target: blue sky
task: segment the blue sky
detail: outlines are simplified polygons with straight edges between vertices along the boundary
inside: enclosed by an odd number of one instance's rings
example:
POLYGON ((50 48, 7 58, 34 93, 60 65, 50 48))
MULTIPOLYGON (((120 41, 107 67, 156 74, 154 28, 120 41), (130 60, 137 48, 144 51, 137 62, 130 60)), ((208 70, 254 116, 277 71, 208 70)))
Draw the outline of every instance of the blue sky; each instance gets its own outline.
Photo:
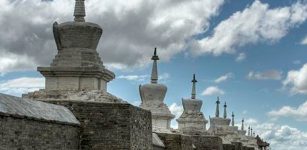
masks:
MULTIPOLYGON (((151 70, 151 57, 154 47, 158 47, 158 53, 161 59, 158 65, 161 82, 169 88, 164 102, 173 107, 171 112, 181 114, 181 98, 190 97, 192 73, 195 73, 198 81, 197 86, 197 97, 204 101, 202 109, 207 119, 214 114, 216 97, 220 95, 221 101, 227 101, 229 113, 234 111, 238 123, 242 117, 246 119, 248 124, 254 126, 257 132, 272 143, 274 148, 279 148, 278 145, 296 140, 288 149, 307 149, 307 126, 307 64, 307 33, 307 1, 291 0, 250 0, 244 1, 230 0, 210 2, 207 0, 199 1, 203 8, 187 1, 182 5, 172 1, 168 3, 160 2, 165 7, 159 8, 134 0, 129 3, 118 1, 109 1, 103 2, 92 0, 87 3, 88 13, 88 19, 101 25, 104 31, 98 50, 106 66, 116 73, 117 78, 108 84, 109 92, 136 105, 141 102, 138 91, 138 85, 148 83, 151 70), (95 3, 101 3, 101 8, 95 7, 95 3), (151 12, 150 7, 157 10, 151 12), (118 8, 113 8, 116 3, 118 8)), ((43 80, 41 75, 35 71, 35 66, 46 66, 50 63, 56 52, 50 28, 53 21, 63 22, 71 19, 73 1, 63 2, 59 1, 39 2, 35 3, 30 1, 12 2, 6 0, 0 3, 5 9, 0 12, 0 26, 7 26, 9 30, 0 30, 0 39, 11 38, 13 42, 1 43, 0 50, 0 62, 2 63, 0 81, 0 92, 12 94, 20 96, 22 92, 32 91, 43 87, 43 80), (32 7, 41 13, 29 12, 25 13, 33 16, 31 21, 21 19, 17 22, 21 27, 14 24, 16 17, 22 16, 22 11, 12 12, 13 8, 22 9, 32 7), (67 9, 59 10, 55 8, 60 6, 67 9), (16 32, 9 32, 11 28, 16 28, 16 32), (11 14, 13 19, 9 19, 7 14, 11 14), (25 37, 26 42, 17 37, 25 37), (14 25, 8 27, 7 23, 14 25), (48 13, 51 9, 54 13, 48 13)))

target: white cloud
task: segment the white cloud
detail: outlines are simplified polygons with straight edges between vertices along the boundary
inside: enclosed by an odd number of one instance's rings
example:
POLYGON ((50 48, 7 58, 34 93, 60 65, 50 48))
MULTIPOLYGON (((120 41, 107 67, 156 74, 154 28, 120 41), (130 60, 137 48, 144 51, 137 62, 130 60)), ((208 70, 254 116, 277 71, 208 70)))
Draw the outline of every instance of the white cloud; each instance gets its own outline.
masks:
POLYGON ((299 121, 307 121, 307 101, 305 102, 297 107, 297 108, 289 106, 284 106, 281 108, 277 110, 273 110, 268 113, 268 115, 277 119, 278 118, 285 117, 289 117, 299 121))
POLYGON ((307 35, 301 42, 302 45, 307 45, 307 35))
POLYGON ((224 75, 223 75, 213 81, 216 83, 220 83, 226 81, 234 76, 233 75, 232 73, 228 73, 224 75))
POLYGON ((307 94, 307 63, 305 64, 304 64, 302 68, 298 70, 292 70, 288 72, 287 77, 283 82, 284 87, 289 88, 290 88, 290 91, 294 94, 307 94))
POLYGON ((257 124, 259 122, 255 119, 253 118, 249 118, 245 120, 245 123, 251 125, 257 124))
POLYGON ((121 79, 123 79, 131 81, 145 81, 145 79, 148 79, 148 75, 121 75, 116 78, 121 79))
POLYGON ((269 4, 263 3, 259 0, 255 0, 252 4, 241 11, 236 12, 231 16, 227 19, 221 22, 215 27, 212 35, 197 41, 195 40, 192 45, 192 49, 195 55, 199 55, 205 53, 210 53, 214 55, 220 55, 224 53, 235 53, 237 48, 244 46, 248 44, 255 44, 259 42, 275 42, 279 40, 287 34, 289 30, 300 25, 307 20, 307 8, 306 1, 298 1, 290 6, 273 8, 270 8, 269 4))
POLYGON ((285 125, 281 125, 274 123, 268 122, 260 123, 255 119, 250 118, 251 122, 250 123, 246 123, 246 127, 247 126, 251 125, 256 134, 257 134, 262 138, 270 143, 270 145, 271 149, 284 150, 307 150, 307 132, 301 131, 299 129, 285 125))
MULTIPOLYGON (((104 31, 99 45, 97 49, 103 59, 105 65, 111 68, 123 69, 146 66, 150 60, 154 47, 158 47, 158 53, 162 61, 166 61, 186 49, 186 42, 195 35, 200 34, 207 30, 210 18, 217 15, 224 0, 216 0, 212 1, 204 0, 190 1, 176 0, 131 0, 127 1, 119 0, 91 0, 86 1, 87 21, 94 22, 102 26, 104 31)), ((1 70, 6 72, 13 71, 17 68, 32 69, 36 66, 44 66, 50 64, 56 52, 56 48, 52 33, 52 22, 57 21, 60 23, 73 20, 73 14, 74 0, 54 0, 46 2, 39 0, 18 1, 6 0, 1 0, 0 4, 1 8, 0 13, 0 48, 1 52, 10 53, 16 60, 24 60, 26 57, 31 63, 24 67, 25 61, 13 63, 9 61, 9 65, 2 66, 1 70)))
MULTIPOLYGON (((172 103, 169 107, 170 110, 172 114, 174 114, 176 118, 179 118, 180 116, 183 112, 183 108, 182 106, 177 104, 178 103, 172 103)), ((178 125, 175 119, 173 119, 171 123, 171 127, 175 129, 179 128, 178 127, 178 125)))
POLYGON ((140 106, 141 102, 140 100, 135 100, 134 102, 133 100, 131 104, 138 107, 140 106))
POLYGON ((170 74, 168 73, 164 73, 160 75, 158 76, 160 77, 158 77, 160 81, 164 81, 169 79, 170 78, 170 74))
POLYGON ((5 81, 0 81, 0 92, 3 93, 9 94, 11 95, 20 96, 25 93, 31 92, 44 88, 45 79, 43 78, 38 78, 20 77, 22 78, 18 78, 5 81))
POLYGON ((246 59, 246 54, 244 53, 239 53, 239 54, 236 59, 237 62, 240 62, 246 59))
POLYGON ((250 80, 280 80, 282 77, 282 73, 281 71, 273 70, 270 70, 262 72, 257 72, 251 71, 248 73, 247 78, 250 80))
MULTIPOLYGON (((149 75, 121 75, 116 78, 121 79, 123 79, 131 81, 136 81, 141 82, 148 81, 149 83, 150 77, 149 75)), ((161 80, 162 82, 170 78, 170 74, 168 73, 162 73, 162 74, 158 76, 160 82, 161 80)))
POLYGON ((22 70, 26 70, 30 68, 33 69, 35 65, 34 60, 28 56, 26 55, 17 55, 13 53, 6 52, 2 50, 0 50, 0 74, 4 74, 7 73, 7 70, 16 71, 22 70))
POLYGON ((221 89, 220 89, 216 86, 211 86, 207 88, 202 92, 201 96, 202 95, 206 96, 215 95, 223 95, 225 92, 221 89))

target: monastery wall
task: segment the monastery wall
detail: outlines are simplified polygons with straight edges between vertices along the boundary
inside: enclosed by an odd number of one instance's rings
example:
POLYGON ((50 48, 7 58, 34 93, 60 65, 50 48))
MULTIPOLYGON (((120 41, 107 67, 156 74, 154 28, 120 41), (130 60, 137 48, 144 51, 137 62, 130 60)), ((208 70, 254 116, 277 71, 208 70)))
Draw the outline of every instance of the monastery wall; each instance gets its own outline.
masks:
POLYGON ((223 144, 223 150, 236 150, 235 147, 235 145, 231 144, 223 144))
POLYGON ((222 139, 216 136, 191 136, 192 141, 193 139, 193 143, 196 147, 196 150, 223 150, 222 143, 222 139))
POLYGON ((9 115, 1 113, 0 116, 0 150, 10 150, 14 149, 19 150, 50 150, 54 149, 59 150, 77 150, 79 147, 79 131, 80 129, 78 125, 72 125, 51 121, 20 116, 9 115))
POLYGON ((80 137, 81 145, 81 150, 100 150, 104 149, 108 150, 119 149, 129 149, 152 150, 152 135, 151 114, 150 112, 126 103, 106 103, 74 101, 50 101, 50 102, 61 105, 65 106, 72 111, 72 112, 80 122, 82 128, 80 137))
POLYGON ((157 133, 160 139, 164 142, 165 148, 165 150, 194 150, 193 148, 193 144, 191 139, 190 136, 188 136, 180 134, 175 134, 161 133, 157 133))

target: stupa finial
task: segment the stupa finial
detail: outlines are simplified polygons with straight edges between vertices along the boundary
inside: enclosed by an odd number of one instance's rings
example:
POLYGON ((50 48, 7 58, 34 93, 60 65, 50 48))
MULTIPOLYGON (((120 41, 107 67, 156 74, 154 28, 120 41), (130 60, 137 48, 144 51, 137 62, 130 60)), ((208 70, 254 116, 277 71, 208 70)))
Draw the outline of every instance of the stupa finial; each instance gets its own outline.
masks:
POLYGON ((250 136, 252 136, 253 130, 251 126, 250 136))
POLYGON ((154 49, 154 54, 151 59, 154 60, 159 60, 159 58, 157 54, 157 48, 154 49))
POLYGON ((217 97, 216 106, 216 110, 215 117, 219 117, 219 103, 220 105, 219 97, 217 97))
POLYGON ((191 98, 194 99, 196 98, 196 83, 197 81, 195 77, 195 74, 193 74, 193 78, 192 83, 193 83, 192 87, 192 91, 191 98))
POLYGON ((232 125, 233 127, 235 123, 234 120, 234 116, 235 118, 234 112, 232 112, 232 125))
POLYGON ((241 130, 243 131, 244 129, 244 117, 242 120, 241 130))
POLYGON ((84 1, 86 0, 77 0, 75 1, 74 16, 75 17, 74 20, 76 22, 85 22, 85 19, 84 18, 86 15, 84 1))
POLYGON ((224 119, 228 118, 227 117, 227 105, 225 101, 224 108, 224 119))
POLYGON ((151 59, 154 61, 153 64, 151 76, 151 83, 157 83, 158 81, 158 75, 157 64, 157 60, 159 60, 159 58, 157 54, 157 48, 155 48, 154 53, 154 54, 151 59))

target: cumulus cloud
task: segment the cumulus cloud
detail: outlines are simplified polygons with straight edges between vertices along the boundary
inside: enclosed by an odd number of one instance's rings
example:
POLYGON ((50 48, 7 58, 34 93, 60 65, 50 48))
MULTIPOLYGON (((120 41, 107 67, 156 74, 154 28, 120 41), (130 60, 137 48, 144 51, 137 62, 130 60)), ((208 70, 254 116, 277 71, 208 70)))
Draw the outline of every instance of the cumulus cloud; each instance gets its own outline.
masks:
POLYGON ((240 62, 246 59, 246 54, 244 53, 238 53, 240 54, 236 57, 236 61, 239 62, 240 62))
POLYGON ((123 79, 131 81, 146 81, 144 80, 148 78, 148 75, 121 75, 116 78, 121 79, 123 79))
POLYGON ((301 69, 297 70, 292 70, 288 72, 287 77, 283 82, 284 87, 289 88, 290 88, 290 91, 294 94, 307 94, 307 63, 303 65, 301 69))
POLYGON ((301 42, 302 45, 307 45, 307 35, 301 42))
POLYGON ((259 122, 255 119, 253 118, 249 118, 245 120, 245 123, 251 125, 257 124, 259 122))
MULTIPOLYGON (((224 0, 218 0, 212 1, 204 0, 192 1, 182 0, 178 1, 170 0, 158 0, 154 1, 144 0, 129 0, 129 2, 120 0, 91 0, 86 2, 86 7, 87 13, 86 20, 101 25, 104 31, 97 50, 100 54, 104 62, 108 67, 120 69, 125 69, 128 67, 138 67, 146 65, 149 61, 154 47, 158 47, 158 52, 162 60, 168 60, 176 54, 184 50, 186 46, 186 42, 195 35, 206 31, 209 25, 209 19, 218 14, 218 10, 224 2, 224 0)), ((44 66, 50 63, 56 53, 56 48, 52 33, 52 22, 57 21, 60 23, 73 20, 73 14, 74 0, 55 0, 49 1, 35 0, 21 1, 1 0, 0 3, 1 8, 0 13, 0 48, 1 52, 9 54, 10 56, 1 67, 1 72, 6 72, 18 70, 19 68, 28 69, 32 69, 38 66, 44 66), (13 58, 19 60, 13 62, 13 58)), ((0 55, 4 58, 6 55, 0 55)))
POLYGON ((205 53, 209 53, 215 55, 220 55, 224 53, 235 53, 237 48, 244 46, 248 44, 255 44, 259 42, 275 42, 279 40, 287 34, 289 30, 300 25, 306 21, 307 15, 307 6, 306 1, 298 1, 290 6, 271 8, 269 4, 263 3, 259 0, 255 0, 251 5, 247 7, 243 10, 235 13, 227 19, 221 22, 215 27, 212 35, 204 38, 200 40, 195 40, 192 45, 195 55, 199 55, 205 53))
POLYGON ((262 138, 270 143, 270 147, 273 149, 282 150, 306 150, 307 144, 307 132, 302 131, 296 128, 286 125, 281 125, 274 123, 268 122, 260 123, 255 119, 250 119, 255 121, 250 123, 246 123, 247 126, 250 125, 252 126, 253 130, 258 135, 262 138))
POLYGON ((11 68, 11 71, 15 71, 26 70, 29 68, 32 68, 35 64, 33 59, 26 55, 19 55, 12 53, 8 52, 4 52, 6 51, 0 49, 0 65, 1 63, 0 70, 0 74, 5 74, 7 69, 7 68, 11 68))
POLYGON ((251 71, 248 73, 247 78, 250 80, 280 80, 282 77, 282 73, 281 71, 273 70, 270 70, 262 72, 257 72, 251 71))
POLYGON ((233 74, 232 73, 228 73, 224 75, 223 75, 213 81, 216 83, 220 83, 228 80, 233 77, 233 74))
MULTIPOLYGON (((116 78, 121 79, 122 79, 130 81, 137 81, 141 82, 148 81, 150 80, 150 76, 148 75, 121 75, 116 78)), ((162 73, 162 74, 158 76, 159 80, 160 81, 164 81, 170 78, 170 74, 168 73, 162 73)))
POLYGON ((225 92, 223 90, 216 86, 211 86, 207 88, 202 92, 201 96, 202 95, 206 96, 215 95, 223 95, 225 92))
POLYGON ((22 78, 18 78, 4 81, 0 81, 0 92, 3 93, 9 94, 11 95, 20 96, 25 93, 31 92, 44 88, 45 79, 43 78, 36 78, 24 77, 20 77, 22 78))
POLYGON ((307 121, 307 101, 304 102, 304 103, 300 105, 296 108, 296 107, 287 106, 283 106, 283 107, 277 110, 273 110, 268 113, 268 115, 275 118, 288 117, 292 118, 299 121, 307 121))
MULTIPOLYGON (((182 106, 177 104, 178 103, 172 103, 169 107, 170 110, 172 114, 173 114, 177 117, 175 118, 179 118, 180 116, 183 112, 183 108, 182 106)), ((171 127, 175 129, 179 128, 178 127, 178 125, 176 121, 174 120, 176 119, 172 120, 171 127)))

